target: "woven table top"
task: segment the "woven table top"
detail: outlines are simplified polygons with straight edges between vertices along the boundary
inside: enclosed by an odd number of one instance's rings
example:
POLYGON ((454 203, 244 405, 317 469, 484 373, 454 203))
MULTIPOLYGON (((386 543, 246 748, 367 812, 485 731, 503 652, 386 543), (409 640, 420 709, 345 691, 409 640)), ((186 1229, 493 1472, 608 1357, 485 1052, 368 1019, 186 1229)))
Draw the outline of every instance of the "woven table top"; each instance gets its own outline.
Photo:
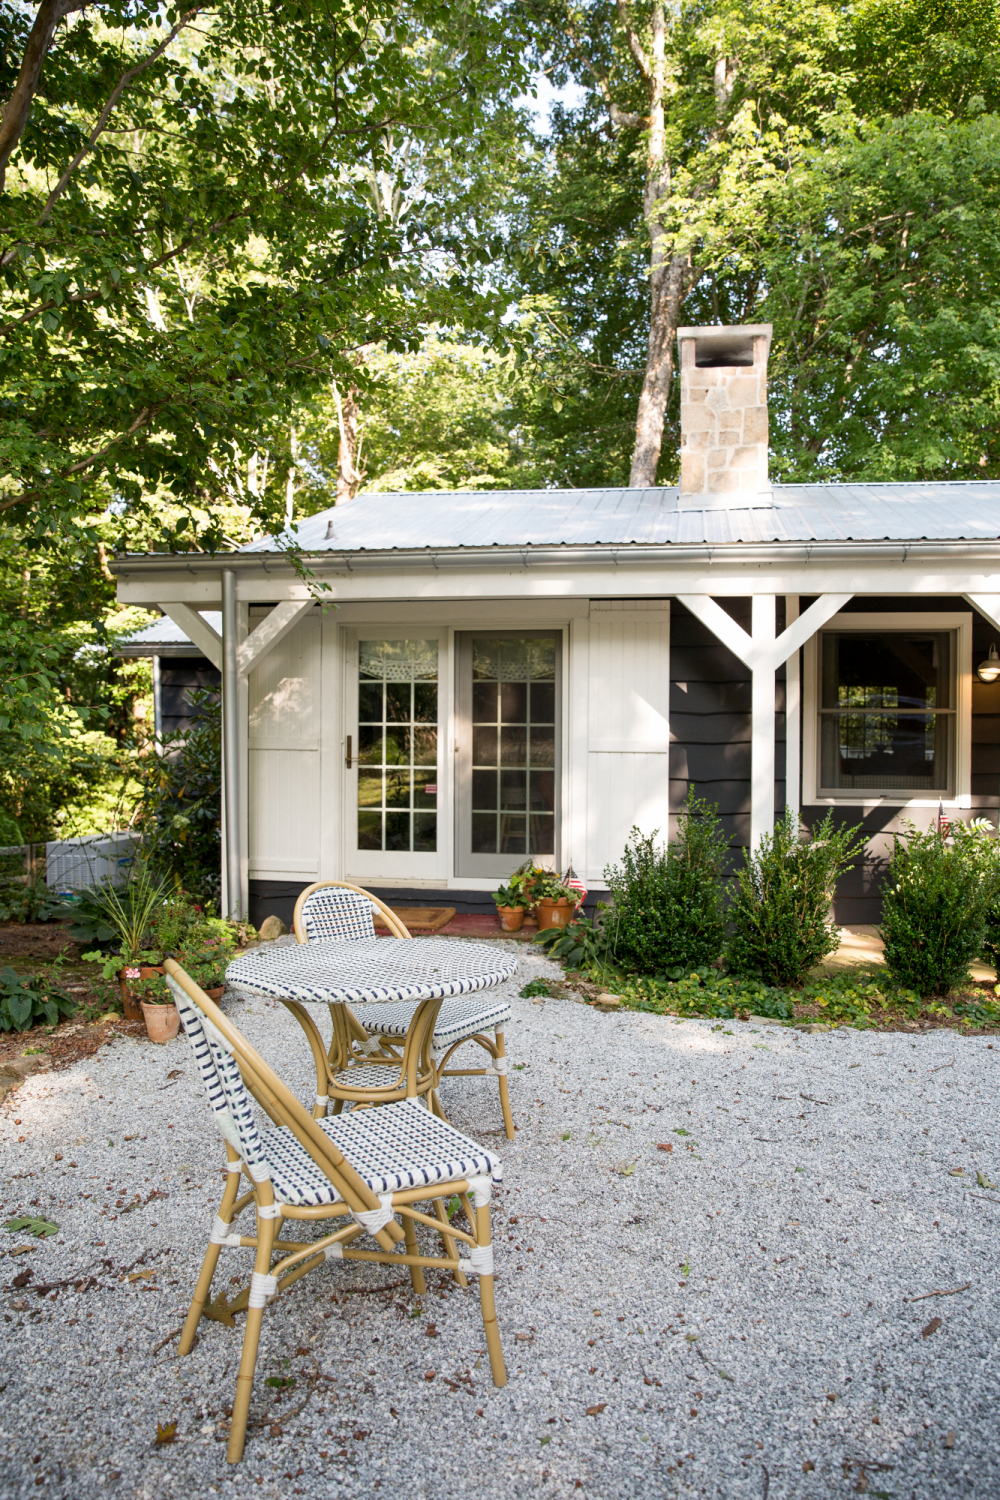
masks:
POLYGON ((367 938, 355 941, 329 940, 304 944, 261 948, 234 960, 226 969, 226 983, 236 991, 254 996, 311 1003, 358 1004, 372 1002, 445 998, 494 987, 515 975, 517 958, 482 944, 435 938, 401 939, 367 938))

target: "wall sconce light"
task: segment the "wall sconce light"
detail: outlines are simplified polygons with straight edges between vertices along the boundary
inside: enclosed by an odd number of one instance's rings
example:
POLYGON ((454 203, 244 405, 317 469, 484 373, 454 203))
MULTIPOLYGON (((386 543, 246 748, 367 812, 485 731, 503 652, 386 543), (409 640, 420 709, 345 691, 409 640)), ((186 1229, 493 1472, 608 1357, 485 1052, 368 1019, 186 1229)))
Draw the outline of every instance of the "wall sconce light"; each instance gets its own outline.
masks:
POLYGON ((990 684, 1000 678, 1000 657, 997 652, 996 645, 992 643, 987 659, 981 662, 977 668, 977 675, 983 683, 990 684))

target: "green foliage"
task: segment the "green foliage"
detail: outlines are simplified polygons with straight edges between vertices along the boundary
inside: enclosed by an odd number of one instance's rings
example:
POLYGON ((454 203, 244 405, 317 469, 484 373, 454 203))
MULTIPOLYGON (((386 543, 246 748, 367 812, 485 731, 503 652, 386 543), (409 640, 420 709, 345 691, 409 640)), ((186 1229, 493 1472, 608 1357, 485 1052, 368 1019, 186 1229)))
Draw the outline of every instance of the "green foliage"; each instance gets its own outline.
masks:
POLYGON ((545 929, 536 934, 533 941, 545 947, 550 957, 563 964, 567 969, 583 971, 590 977, 597 977, 606 966, 609 957, 610 943, 603 925, 585 916, 579 915, 564 928, 545 929))
MULTIPOLYGON (((463 232, 442 222, 430 201, 405 219, 385 212, 382 178, 404 177, 408 164, 402 140, 465 143, 496 96, 521 85, 520 51, 503 12, 417 0, 403 11, 380 0, 271 5, 264 0, 223 0, 206 25, 200 9, 168 13, 146 0, 130 7, 106 0, 71 15, 57 31, 6 181, 4 274, 7 311, 0 391, 6 418, 0 441, 0 487, 43 534, 92 535, 90 518, 113 498, 122 533, 139 517, 158 529, 162 546, 185 545, 200 526, 207 546, 223 545, 229 506, 270 532, 284 520, 281 488, 251 483, 248 462, 270 430, 286 429, 293 403, 355 374, 354 350, 376 339, 401 350, 419 341, 418 324, 437 315, 497 325, 506 303, 485 284, 490 248, 467 215, 463 232)), ((0 18, 0 97, 6 99, 17 74, 32 18, 25 7, 6 7, 0 18)))
POLYGON ((121 891, 108 881, 89 891, 88 907, 103 920, 120 955, 119 965, 132 962, 147 948, 158 910, 163 904, 167 889, 164 880, 158 876, 148 857, 139 857, 132 862, 128 883, 121 891))
POLYGON ((492 897, 497 907, 516 908, 523 905, 523 891, 508 884, 502 884, 497 890, 492 893, 492 897))
POLYGON ((22 923, 47 922, 63 914, 66 908, 62 898, 50 892, 43 878, 25 882, 0 882, 0 921, 12 921, 22 923))
POLYGON ((885 946, 885 964, 896 981, 925 997, 945 992, 967 979, 969 965, 981 952, 986 942, 988 915, 1000 892, 1000 865, 988 838, 957 825, 949 839, 942 838, 936 827, 922 832, 914 828, 896 837, 883 894, 882 922, 879 931, 885 946))
POLYGON ((77 1002, 42 974, 23 976, 7 965, 0 969, 0 1031, 7 1032, 14 1030, 22 1032, 41 1020, 50 1026, 55 1026, 61 1018, 73 1015, 77 1009, 77 1002))
POLYGON ((547 981, 540 978, 529 981, 519 992, 520 998, 535 998, 550 997, 552 992, 547 981))
POLYGON ((218 902, 221 884, 221 734, 219 694, 194 691, 190 696, 197 718, 189 729, 176 737, 163 755, 145 756, 138 768, 142 789, 139 820, 150 857, 171 885, 201 904, 218 902))
POLYGON ((21 845, 25 842, 19 824, 4 809, 0 807, 0 845, 9 847, 21 845))
POLYGON ((613 910, 605 920, 613 962, 626 970, 654 974, 676 969, 689 970, 714 962, 722 952, 724 933, 721 880, 726 841, 715 807, 697 797, 692 786, 678 823, 677 840, 668 846, 657 846, 655 832, 647 836, 634 827, 620 865, 608 867, 604 873, 613 898, 613 910))
POLYGON ((5 1222, 4 1227, 11 1233, 29 1233, 44 1239, 57 1233, 60 1227, 57 1223, 33 1216, 20 1216, 5 1222))
POLYGON ((794 984, 839 945, 838 929, 829 919, 829 907, 838 877, 850 868, 865 844, 859 826, 835 829, 832 811, 813 830, 810 839, 803 836, 797 815, 789 807, 770 835, 766 833, 755 851, 745 851, 743 868, 738 872, 736 892, 729 911, 732 933, 727 946, 727 963, 739 975, 759 974, 771 984, 794 984))

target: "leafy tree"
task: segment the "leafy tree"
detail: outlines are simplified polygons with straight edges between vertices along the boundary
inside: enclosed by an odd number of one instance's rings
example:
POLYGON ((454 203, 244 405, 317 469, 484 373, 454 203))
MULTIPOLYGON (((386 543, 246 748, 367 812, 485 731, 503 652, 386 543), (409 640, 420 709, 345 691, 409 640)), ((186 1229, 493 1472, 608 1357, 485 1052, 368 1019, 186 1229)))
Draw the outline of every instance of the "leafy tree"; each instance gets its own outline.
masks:
POLYGON ((429 308, 440 318, 490 321, 501 309, 480 287, 481 244, 471 229, 466 241, 439 232, 432 215, 412 215, 404 226, 375 212, 366 177, 391 162, 392 131, 448 139, 473 133, 480 99, 518 74, 502 47, 509 34, 474 5, 418 0, 404 11, 380 1, 230 0, 209 12, 200 2, 168 15, 145 0, 114 0, 79 10, 61 0, 46 0, 33 18, 15 7, 2 13, 3 152, 9 155, 0 264, 5 281, 0 388, 6 419, 0 441, 0 507, 38 535, 88 532, 87 512, 115 498, 116 512, 160 531, 160 545, 180 544, 194 530, 193 509, 207 512, 202 545, 221 546, 225 536, 215 501, 240 499, 259 525, 272 530, 284 511, 250 477, 261 430, 286 427, 294 403, 355 370, 354 350, 375 340, 399 349, 416 343, 429 308), (164 496, 178 505, 160 520, 164 496))

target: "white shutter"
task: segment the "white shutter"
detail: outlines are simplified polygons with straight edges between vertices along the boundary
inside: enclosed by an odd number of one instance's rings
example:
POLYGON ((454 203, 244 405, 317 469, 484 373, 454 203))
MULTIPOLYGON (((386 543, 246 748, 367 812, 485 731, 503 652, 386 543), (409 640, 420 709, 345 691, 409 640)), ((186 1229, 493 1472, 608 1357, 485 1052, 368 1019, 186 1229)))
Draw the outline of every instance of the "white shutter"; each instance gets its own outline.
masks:
POLYGON ((605 865, 619 861, 633 825, 648 834, 658 829, 664 841, 668 835, 669 803, 669 698, 670 684, 669 605, 664 601, 595 601, 590 605, 589 640, 586 879, 602 881, 605 865))
POLYGON ((262 658, 249 675, 249 877, 318 876, 320 840, 321 624, 318 614, 308 616, 262 658))

